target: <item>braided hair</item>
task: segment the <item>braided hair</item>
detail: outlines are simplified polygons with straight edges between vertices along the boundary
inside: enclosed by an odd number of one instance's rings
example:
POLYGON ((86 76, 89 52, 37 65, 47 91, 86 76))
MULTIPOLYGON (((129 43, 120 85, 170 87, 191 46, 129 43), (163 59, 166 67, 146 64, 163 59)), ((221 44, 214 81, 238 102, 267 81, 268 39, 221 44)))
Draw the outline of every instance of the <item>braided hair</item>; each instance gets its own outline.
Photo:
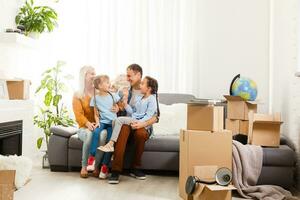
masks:
POLYGON ((149 76, 146 76, 145 78, 147 81, 147 86, 151 88, 151 94, 154 94, 156 98, 157 110, 157 122, 159 122, 160 113, 158 97, 158 81, 155 79, 149 76))

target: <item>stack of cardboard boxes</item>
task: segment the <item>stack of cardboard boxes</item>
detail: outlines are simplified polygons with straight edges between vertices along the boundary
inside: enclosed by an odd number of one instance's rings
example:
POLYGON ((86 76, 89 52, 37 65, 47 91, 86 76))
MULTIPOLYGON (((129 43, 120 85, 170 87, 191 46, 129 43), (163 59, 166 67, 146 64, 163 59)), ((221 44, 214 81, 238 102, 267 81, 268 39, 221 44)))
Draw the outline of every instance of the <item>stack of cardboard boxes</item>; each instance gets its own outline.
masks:
POLYGON ((235 188, 230 185, 226 187, 212 185, 198 184, 196 190, 193 195, 187 195, 185 189, 185 184, 188 176, 196 176, 201 179, 209 178, 213 179, 213 173, 217 168, 226 167, 232 171, 232 134, 243 134, 248 136, 248 143, 257 145, 275 147, 279 146, 280 136, 280 127, 282 123, 280 118, 280 114, 269 115, 263 114, 257 114, 257 102, 245 101, 242 98, 233 96, 224 96, 227 100, 227 109, 226 130, 223 129, 224 125, 224 107, 222 106, 192 102, 188 103, 187 116, 187 130, 181 130, 180 137, 180 157, 179 192, 181 198, 185 200, 202 200, 206 199, 223 200, 227 200, 231 199, 231 191, 235 188))
POLYGON ((257 112, 257 103, 252 101, 244 101, 241 97, 237 96, 223 96, 226 98, 227 102, 227 116, 225 126, 225 128, 232 131, 233 135, 240 134, 248 135, 249 127, 249 120, 248 113, 251 111, 255 113, 257 112))
POLYGON ((225 125, 226 129, 232 131, 233 135, 238 134, 243 134, 248 136, 248 144, 258 145, 262 146, 271 147, 278 147, 280 142, 280 127, 282 123, 279 113, 269 115, 267 114, 257 114, 257 102, 253 101, 244 101, 241 97, 235 96, 224 96, 227 101, 227 117, 225 125))
POLYGON ((180 137, 180 166, 179 189, 180 197, 185 200, 190 199, 198 200, 207 199, 221 199, 227 200, 231 199, 231 192, 233 186, 223 187, 199 184, 203 186, 198 188, 193 195, 188 196, 185 191, 185 184, 188 176, 197 176, 202 179, 201 174, 205 173, 208 170, 200 170, 209 167, 214 168, 226 167, 231 170, 232 168, 232 131, 223 130, 224 122, 224 106, 206 105, 198 103, 189 103, 187 111, 187 130, 181 130, 180 137))

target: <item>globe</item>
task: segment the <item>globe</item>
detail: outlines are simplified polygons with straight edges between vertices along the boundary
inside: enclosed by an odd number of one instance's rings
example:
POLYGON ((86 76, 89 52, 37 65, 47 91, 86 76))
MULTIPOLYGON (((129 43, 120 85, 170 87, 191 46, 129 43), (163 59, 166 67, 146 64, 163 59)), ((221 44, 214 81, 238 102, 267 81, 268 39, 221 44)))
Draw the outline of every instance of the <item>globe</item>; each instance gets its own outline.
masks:
POLYGON ((258 92, 257 89, 257 85, 254 81, 250 79, 245 77, 240 77, 242 76, 238 75, 233 79, 230 89, 230 95, 236 96, 240 96, 242 98, 247 101, 252 101, 256 100, 258 92))

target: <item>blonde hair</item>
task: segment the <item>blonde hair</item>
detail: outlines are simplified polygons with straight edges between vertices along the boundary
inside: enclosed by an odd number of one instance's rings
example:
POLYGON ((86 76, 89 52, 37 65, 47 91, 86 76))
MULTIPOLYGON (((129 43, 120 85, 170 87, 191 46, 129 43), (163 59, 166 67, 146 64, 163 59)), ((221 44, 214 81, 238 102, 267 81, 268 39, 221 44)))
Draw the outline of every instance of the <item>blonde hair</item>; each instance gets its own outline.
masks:
POLYGON ((94 78, 93 82, 94 88, 98 90, 100 89, 98 87, 99 85, 100 84, 104 81, 106 80, 109 81, 109 79, 110 81, 109 76, 105 75, 98 75, 94 78))
POLYGON ((75 96, 79 98, 83 98, 84 96, 84 92, 86 85, 85 86, 85 81, 86 75, 89 70, 95 70, 92 66, 88 65, 83 66, 80 70, 79 75, 79 88, 77 92, 76 91, 75 96))

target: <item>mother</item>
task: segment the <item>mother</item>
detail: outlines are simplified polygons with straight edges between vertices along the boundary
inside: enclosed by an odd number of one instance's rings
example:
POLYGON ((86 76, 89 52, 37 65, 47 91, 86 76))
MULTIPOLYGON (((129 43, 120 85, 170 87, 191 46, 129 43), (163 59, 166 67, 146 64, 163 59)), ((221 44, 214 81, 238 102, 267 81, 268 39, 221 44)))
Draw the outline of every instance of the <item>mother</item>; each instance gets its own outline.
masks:
MULTIPOLYGON (((74 94, 73 99, 73 109, 75 116, 77 122, 80 129, 79 129, 77 133, 79 138, 83 143, 82 152, 82 168, 80 173, 80 177, 84 178, 88 178, 88 173, 87 168, 90 145, 92 140, 92 136, 93 132, 96 127, 95 124, 94 113, 93 108, 90 107, 90 102, 91 98, 94 94, 93 80, 95 76, 95 69, 90 66, 85 66, 81 68, 79 76, 79 90, 74 94)), ((98 150, 96 154, 95 169, 93 172, 94 177, 99 175, 99 169, 100 163, 103 153, 98 150)), ((99 143, 105 143, 105 135, 101 134, 99 143)))

